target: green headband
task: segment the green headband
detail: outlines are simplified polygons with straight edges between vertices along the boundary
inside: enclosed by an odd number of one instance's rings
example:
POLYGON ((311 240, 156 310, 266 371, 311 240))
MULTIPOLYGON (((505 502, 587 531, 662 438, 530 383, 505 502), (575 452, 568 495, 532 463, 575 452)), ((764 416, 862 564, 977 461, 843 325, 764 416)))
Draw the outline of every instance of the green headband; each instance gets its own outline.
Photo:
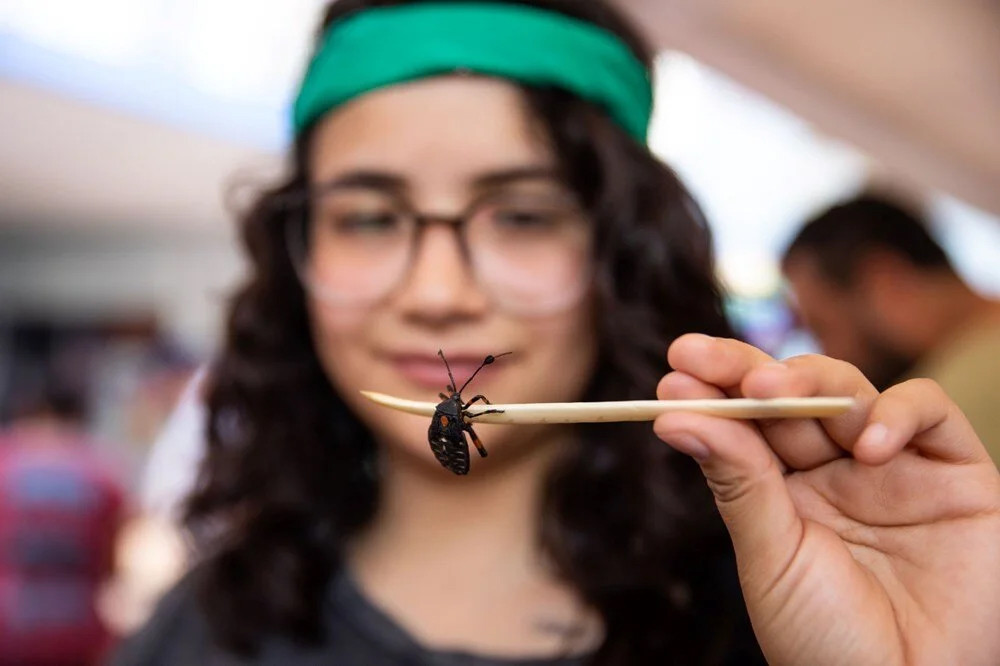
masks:
POLYGON ((617 36, 592 24, 551 11, 500 2, 440 2, 403 5, 367 9, 332 25, 308 68, 294 106, 294 128, 297 135, 328 111, 370 90, 436 75, 462 71, 506 78, 527 84, 558 87, 603 107, 615 121, 640 142, 645 142, 652 108, 652 87, 646 68, 617 36))

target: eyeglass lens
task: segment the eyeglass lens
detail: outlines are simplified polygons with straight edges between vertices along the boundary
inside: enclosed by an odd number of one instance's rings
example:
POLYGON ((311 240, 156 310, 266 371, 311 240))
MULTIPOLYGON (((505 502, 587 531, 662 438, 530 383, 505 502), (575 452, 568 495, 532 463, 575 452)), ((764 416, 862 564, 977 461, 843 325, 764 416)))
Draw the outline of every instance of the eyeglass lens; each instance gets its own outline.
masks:
MULTIPOLYGON (((577 300, 588 283, 592 229, 571 196, 548 186, 514 188, 477 198, 462 217, 460 232, 477 282, 503 306, 527 312, 557 309, 577 300)), ((398 197, 370 187, 329 189, 310 198, 308 218, 302 238, 292 244, 296 262, 309 287, 333 304, 362 305, 386 297, 405 280, 417 252, 424 219, 398 197)))

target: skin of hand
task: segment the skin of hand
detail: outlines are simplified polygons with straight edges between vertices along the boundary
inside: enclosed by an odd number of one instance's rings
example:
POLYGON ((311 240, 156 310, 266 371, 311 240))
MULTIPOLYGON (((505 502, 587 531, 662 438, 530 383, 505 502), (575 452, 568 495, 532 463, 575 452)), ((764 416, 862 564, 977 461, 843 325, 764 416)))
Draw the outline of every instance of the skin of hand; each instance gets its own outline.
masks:
POLYGON ((779 361, 740 341, 689 334, 677 339, 667 353, 673 371, 660 381, 659 399, 803 396, 853 396, 858 404, 847 414, 819 420, 738 421, 687 413, 664 414, 653 424, 658 437, 699 462, 733 541, 742 588, 757 638, 771 666, 852 666, 939 665, 994 666, 1000 663, 1000 475, 967 420, 934 382, 914 379, 878 393, 853 365, 813 354, 779 361))

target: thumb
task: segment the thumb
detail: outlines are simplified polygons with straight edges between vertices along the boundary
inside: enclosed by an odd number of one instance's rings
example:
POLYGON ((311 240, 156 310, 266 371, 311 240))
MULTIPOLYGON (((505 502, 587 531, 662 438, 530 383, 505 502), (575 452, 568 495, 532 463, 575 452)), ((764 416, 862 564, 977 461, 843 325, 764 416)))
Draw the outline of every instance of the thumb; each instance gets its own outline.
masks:
POLYGON ((783 476, 783 466, 754 425, 746 422, 688 413, 669 413, 657 418, 653 426, 657 436, 679 451, 692 456, 699 463, 732 539, 745 596, 756 598, 774 588, 793 561, 803 538, 803 524, 796 510, 783 476))

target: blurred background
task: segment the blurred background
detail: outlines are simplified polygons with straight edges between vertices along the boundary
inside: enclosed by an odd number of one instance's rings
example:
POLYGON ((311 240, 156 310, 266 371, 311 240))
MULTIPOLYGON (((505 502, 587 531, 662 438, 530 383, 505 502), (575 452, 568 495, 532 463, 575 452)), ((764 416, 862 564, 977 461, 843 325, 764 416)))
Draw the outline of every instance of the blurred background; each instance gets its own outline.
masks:
MULTIPOLYGON (((282 168, 282 150, 289 140, 288 108, 322 4, 319 0, 0 0, 0 427, 38 409, 52 385, 71 389, 83 400, 79 428, 118 477, 131 523, 117 539, 119 581, 104 597, 102 614, 117 632, 139 623, 158 589, 178 572, 184 549, 175 533, 143 518, 143 473, 150 447, 189 380, 218 342, 222 304, 242 271, 226 202, 234 186, 267 180, 282 168)), ((983 294, 1000 297, 1000 8, 992 4, 946 0, 904 3, 686 0, 621 0, 660 47, 652 148, 677 170, 704 207, 715 234, 721 276, 729 289, 731 312, 748 337, 779 356, 816 349, 787 306, 779 264, 782 249, 805 218, 875 182, 927 207, 935 233, 966 280, 983 294)))

